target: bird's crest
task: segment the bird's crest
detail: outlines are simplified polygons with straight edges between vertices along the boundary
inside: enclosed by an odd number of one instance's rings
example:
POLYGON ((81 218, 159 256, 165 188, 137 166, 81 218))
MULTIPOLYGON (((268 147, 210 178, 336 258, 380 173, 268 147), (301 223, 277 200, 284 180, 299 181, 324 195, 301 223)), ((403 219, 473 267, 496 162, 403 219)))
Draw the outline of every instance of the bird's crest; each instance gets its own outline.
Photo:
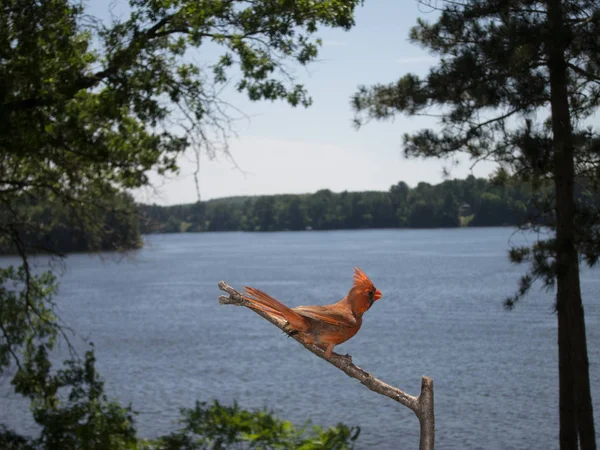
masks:
POLYGON ((370 291, 375 289, 374 284, 362 270, 355 266, 354 271, 354 283, 353 288, 359 291, 370 291))

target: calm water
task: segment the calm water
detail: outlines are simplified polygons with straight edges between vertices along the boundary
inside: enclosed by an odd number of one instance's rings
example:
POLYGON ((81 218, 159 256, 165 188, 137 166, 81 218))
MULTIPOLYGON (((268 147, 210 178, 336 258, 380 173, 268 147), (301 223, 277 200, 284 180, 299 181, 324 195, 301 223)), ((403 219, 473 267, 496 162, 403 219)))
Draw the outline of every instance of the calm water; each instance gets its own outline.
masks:
MULTIPOLYGON (((154 436, 173 430, 179 407, 193 406, 195 400, 237 401, 245 408, 268 406, 284 418, 300 423, 310 417, 315 423, 361 425, 360 448, 417 448, 418 423, 412 412, 391 400, 371 392, 329 364, 317 358, 247 309, 217 305, 219 279, 237 287, 252 284, 292 306, 336 301, 350 289, 353 265, 361 267, 385 295, 366 315, 360 334, 337 349, 352 354, 355 363, 378 377, 413 394, 419 394, 421 375, 434 378, 438 449, 558 449, 556 317, 552 313, 552 295, 536 289, 514 312, 503 311, 502 300, 514 291, 521 268, 508 264, 505 254, 510 243, 526 240, 509 229, 350 231, 254 234, 228 233, 150 236, 145 248, 120 261, 82 255, 69 256, 57 302, 65 322, 95 343, 99 370, 104 377, 109 394, 132 404, 137 411, 140 435, 154 436)), ((587 322, 595 416, 600 417, 600 272, 583 271, 582 282, 587 322)), ((4 393, 0 406, 0 421, 28 431, 27 406, 4 393)))

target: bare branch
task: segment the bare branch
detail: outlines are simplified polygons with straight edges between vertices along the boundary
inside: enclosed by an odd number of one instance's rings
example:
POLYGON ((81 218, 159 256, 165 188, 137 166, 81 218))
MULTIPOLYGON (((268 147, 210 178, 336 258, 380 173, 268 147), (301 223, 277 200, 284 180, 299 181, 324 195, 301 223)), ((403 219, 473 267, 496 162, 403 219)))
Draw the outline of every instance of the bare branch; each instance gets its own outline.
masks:
MULTIPOLYGON (((412 410, 420 421, 420 450, 434 450, 435 424, 433 401, 433 380, 426 376, 422 377, 421 394, 417 397, 408 394, 398 388, 384 382, 352 363, 352 359, 349 354, 344 356, 335 353, 327 360, 324 350, 315 345, 305 343, 295 335, 290 335, 294 339, 315 355, 323 359, 344 372, 350 377, 356 379, 370 390, 396 401, 412 410)), ((225 281, 219 281, 219 289, 229 294, 229 296, 219 296, 219 303, 223 305, 248 306, 249 304, 240 292, 231 287, 225 281)), ((249 308, 256 313, 289 335, 287 330, 287 322, 270 316, 264 312, 249 308)))

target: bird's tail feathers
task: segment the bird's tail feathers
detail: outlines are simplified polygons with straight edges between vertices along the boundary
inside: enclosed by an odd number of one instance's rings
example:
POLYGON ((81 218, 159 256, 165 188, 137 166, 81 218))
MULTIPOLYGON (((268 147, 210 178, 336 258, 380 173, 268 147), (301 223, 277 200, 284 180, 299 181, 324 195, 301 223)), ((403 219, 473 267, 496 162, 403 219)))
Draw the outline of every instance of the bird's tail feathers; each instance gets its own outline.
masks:
POLYGON ((287 321, 294 330, 301 331, 306 331, 309 325, 306 319, 288 307, 264 292, 254 288, 243 286, 246 293, 244 297, 249 303, 248 307, 265 312, 270 315, 287 321))

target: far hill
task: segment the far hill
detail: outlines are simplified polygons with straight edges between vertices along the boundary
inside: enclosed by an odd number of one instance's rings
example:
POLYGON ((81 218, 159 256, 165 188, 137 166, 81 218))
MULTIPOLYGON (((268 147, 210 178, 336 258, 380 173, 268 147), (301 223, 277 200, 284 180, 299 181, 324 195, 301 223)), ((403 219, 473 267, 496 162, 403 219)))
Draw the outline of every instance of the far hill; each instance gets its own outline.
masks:
POLYGON ((463 180, 450 180, 434 185, 422 182, 412 189, 404 181, 394 185, 387 191, 372 191, 335 193, 329 190, 321 190, 313 194, 287 194, 264 196, 241 196, 222 198, 189 204, 166 206, 139 204, 142 233, 162 233, 216 231, 250 231, 315 230, 376 228, 425 228, 471 226, 502 226, 520 224, 531 212, 531 194, 527 186, 501 185, 482 178, 469 177, 463 180))

